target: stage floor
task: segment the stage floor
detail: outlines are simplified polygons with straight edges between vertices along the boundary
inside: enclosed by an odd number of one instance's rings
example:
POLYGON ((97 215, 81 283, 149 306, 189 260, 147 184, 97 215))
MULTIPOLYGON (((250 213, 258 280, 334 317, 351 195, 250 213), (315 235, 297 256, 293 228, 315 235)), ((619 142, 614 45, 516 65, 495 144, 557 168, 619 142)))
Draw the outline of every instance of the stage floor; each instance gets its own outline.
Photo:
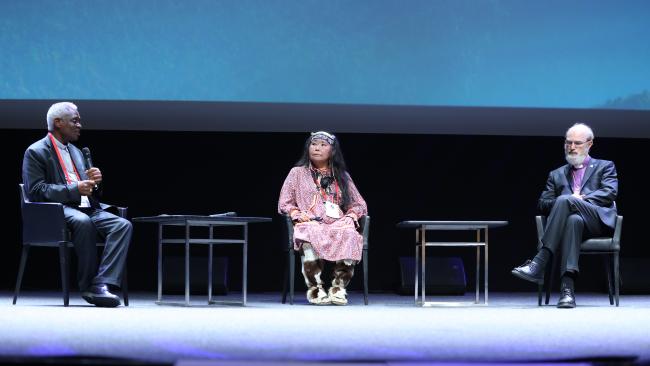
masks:
POLYGON ((412 362, 484 363, 551 362, 604 359, 632 360, 636 363, 650 363, 650 295, 621 296, 620 307, 609 306, 607 294, 577 294, 578 307, 574 309, 556 309, 557 294, 553 295, 550 306, 537 307, 535 293, 491 293, 489 306, 452 308, 447 307, 423 308, 414 306, 413 297, 388 294, 370 294, 370 306, 364 306, 362 294, 352 293, 349 306, 308 306, 301 291, 294 306, 281 304, 279 293, 249 294, 248 306, 204 305, 205 297, 193 296, 193 307, 166 306, 156 305, 154 293, 135 293, 130 296, 131 306, 112 309, 96 308, 87 304, 76 294, 71 294, 71 307, 63 308, 60 293, 23 292, 16 306, 11 305, 12 294, 3 291, 0 295, 0 354, 4 357, 111 357, 146 362, 178 364, 202 360, 226 364, 305 362, 314 362, 406 364, 412 362))

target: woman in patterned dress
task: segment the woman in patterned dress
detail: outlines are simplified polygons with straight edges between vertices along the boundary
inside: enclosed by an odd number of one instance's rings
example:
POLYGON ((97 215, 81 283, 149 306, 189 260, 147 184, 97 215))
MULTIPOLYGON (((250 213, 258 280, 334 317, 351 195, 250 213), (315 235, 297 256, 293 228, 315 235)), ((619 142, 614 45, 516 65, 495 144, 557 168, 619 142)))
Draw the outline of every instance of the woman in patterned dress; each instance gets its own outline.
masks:
POLYGON ((345 288, 352 278, 355 264, 361 260, 363 240, 357 230, 359 218, 367 214, 367 206, 347 171, 338 139, 330 133, 319 131, 312 134, 306 141, 302 157, 290 171, 281 190, 278 206, 278 211, 291 217, 294 223, 294 249, 301 253, 302 271, 308 288, 306 297, 310 303, 321 305, 333 303, 339 305, 347 305, 347 294, 345 288), (325 291, 321 277, 323 266, 323 260, 335 262, 332 283, 329 291, 325 291))

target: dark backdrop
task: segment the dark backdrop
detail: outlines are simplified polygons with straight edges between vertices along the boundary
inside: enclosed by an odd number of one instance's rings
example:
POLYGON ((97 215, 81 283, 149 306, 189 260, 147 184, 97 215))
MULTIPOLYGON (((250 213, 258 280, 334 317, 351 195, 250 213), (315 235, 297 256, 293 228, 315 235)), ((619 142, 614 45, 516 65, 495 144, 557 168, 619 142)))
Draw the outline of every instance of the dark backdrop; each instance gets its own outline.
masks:
MULTIPOLYGON (((397 222, 408 219, 435 219, 508 220, 510 225, 490 232, 490 290, 531 290, 535 287, 511 276, 510 269, 534 253, 536 242, 534 219, 536 203, 550 170, 563 164, 562 130, 554 137, 379 134, 338 134, 351 175, 368 204, 372 218, 370 260, 370 287, 372 291, 393 291, 399 284, 399 257, 413 254, 414 233, 395 228, 397 222)), ((276 212, 278 193, 286 175, 300 155, 306 133, 123 131, 85 130, 76 146, 91 148, 95 165, 102 169, 105 181, 103 201, 128 206, 130 217, 150 215, 187 213, 206 214, 236 210, 240 215, 273 217, 273 223, 253 225, 250 230, 249 269, 249 288, 253 291, 280 291, 284 259, 282 255, 281 222, 276 212)), ((619 210, 625 217, 622 256, 628 258, 644 258, 650 255, 646 241, 645 153, 650 145, 650 139, 598 138, 597 134, 591 156, 615 161, 619 172, 619 210)), ((9 290, 14 284, 19 256, 21 229, 17 185, 21 180, 21 163, 24 150, 29 144, 45 135, 45 130, 3 129, 0 154, 3 158, 2 201, 5 210, 3 248, 0 264, 0 289, 9 290)), ((128 262, 130 287, 135 290, 155 290, 156 269, 155 227, 137 223, 128 262)), ((34 289, 59 289, 59 275, 55 249, 33 251, 27 270, 24 287, 34 289)), ((599 290, 604 288, 602 264, 594 258, 585 258, 579 290, 599 290)), ((233 286, 240 281, 239 250, 216 251, 231 258, 230 275, 233 286)), ((459 248, 439 255, 462 255, 473 286, 473 252, 459 248)), ((206 251, 193 248, 192 252, 201 257, 206 251)), ((553 112, 562 119, 561 110, 553 112)))

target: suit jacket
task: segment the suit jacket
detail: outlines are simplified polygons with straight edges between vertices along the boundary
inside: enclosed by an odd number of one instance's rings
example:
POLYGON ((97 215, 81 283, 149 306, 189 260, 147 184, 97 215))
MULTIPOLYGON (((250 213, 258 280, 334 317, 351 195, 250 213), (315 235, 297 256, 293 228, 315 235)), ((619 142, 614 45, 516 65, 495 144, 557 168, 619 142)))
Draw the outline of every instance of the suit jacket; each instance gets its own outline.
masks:
MULTIPOLYGON (((602 160, 591 158, 590 162, 585 171, 582 182, 581 194, 585 195, 585 201, 596 206, 598 214, 602 223, 614 229, 617 212, 615 204, 615 200, 617 196, 618 184, 616 168, 612 161, 602 160)), ((538 202, 538 207, 542 213, 548 215, 555 202, 556 198, 562 195, 569 195, 573 194, 572 187, 572 181, 571 166, 567 164, 550 172, 546 185, 546 189, 542 193, 538 202)))
MULTIPOLYGON (((47 136, 28 147, 24 155, 22 170, 23 181, 29 199, 34 202, 55 202, 74 207, 80 204, 81 196, 76 183, 67 183, 63 169, 60 164, 50 138, 47 136)), ((79 180, 87 180, 86 169, 82 152, 69 142, 68 149, 73 162, 80 176, 79 180)), ((91 206, 95 208, 104 208, 104 205, 100 204, 97 198, 99 192, 95 192, 89 198, 91 206)))

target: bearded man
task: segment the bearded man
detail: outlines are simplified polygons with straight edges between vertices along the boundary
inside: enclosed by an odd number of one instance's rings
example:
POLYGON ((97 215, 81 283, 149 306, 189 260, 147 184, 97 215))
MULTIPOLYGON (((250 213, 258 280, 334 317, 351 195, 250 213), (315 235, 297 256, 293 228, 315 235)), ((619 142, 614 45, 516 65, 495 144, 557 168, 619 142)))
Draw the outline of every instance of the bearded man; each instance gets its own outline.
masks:
POLYGON ((618 187, 617 172, 613 162, 593 158, 588 154, 594 142, 594 135, 592 129, 584 123, 577 123, 567 130, 564 145, 565 156, 567 164, 550 172, 545 189, 539 198, 538 207, 542 214, 547 215, 547 224, 541 241, 543 245, 534 258, 513 269, 512 274, 527 281, 542 283, 544 279, 544 269, 553 255, 560 254, 561 282, 561 294, 557 308, 572 308, 576 307, 575 296, 575 284, 579 271, 578 261, 581 241, 593 237, 611 235, 614 227, 617 213, 615 203, 618 187))

